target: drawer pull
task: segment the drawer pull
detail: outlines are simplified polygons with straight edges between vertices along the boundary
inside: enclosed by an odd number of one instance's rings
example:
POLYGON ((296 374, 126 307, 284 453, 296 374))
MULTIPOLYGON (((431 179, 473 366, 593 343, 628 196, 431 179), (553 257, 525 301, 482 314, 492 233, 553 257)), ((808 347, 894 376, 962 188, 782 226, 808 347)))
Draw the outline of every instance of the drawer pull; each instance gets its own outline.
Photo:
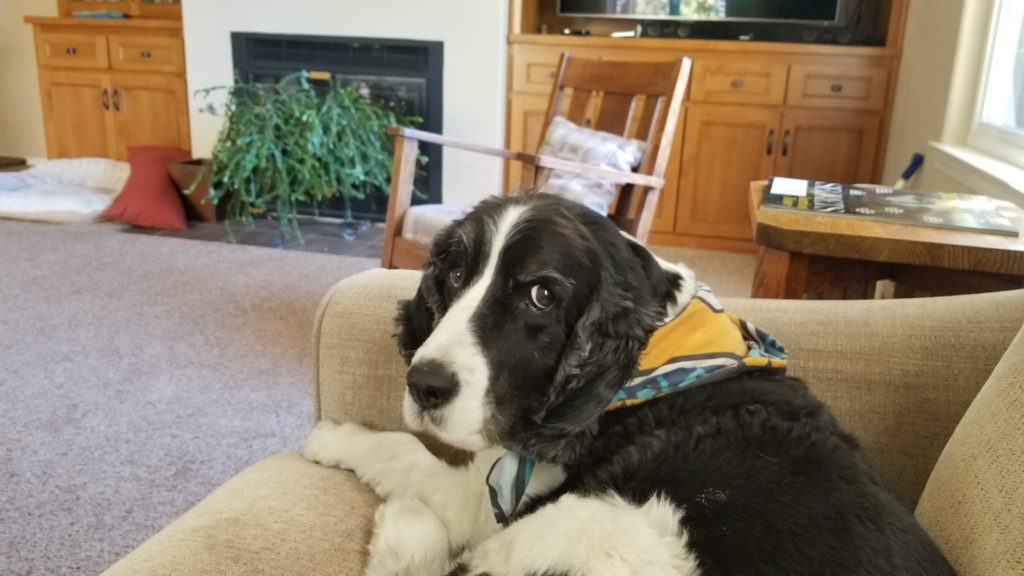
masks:
POLYGON ((834 93, 841 93, 843 90, 843 84, 841 83, 833 83, 830 87, 831 92, 834 93))
POLYGON ((71 55, 73 56, 77 54, 77 48, 73 47, 67 47, 65 51, 67 55, 71 55))
POLYGON ((152 55, 151 51, 147 50, 143 50, 140 54, 142 58, 147 59, 151 58, 153 56, 152 55))
POLYGON ((731 87, 735 89, 738 89, 743 87, 744 83, 743 79, 739 78, 738 78, 731 80, 731 87))
POLYGON ((109 91, 107 88, 104 88, 101 93, 101 103, 105 111, 110 111, 109 91))
POLYGON ((786 129, 783 134, 782 149, 782 156, 784 157, 788 156, 789 151, 790 135, 790 130, 786 129))
POLYGON ((113 89, 113 106, 115 111, 120 112, 121 110, 119 93, 119 89, 113 89))
POLYGON ((769 129, 766 148, 766 155, 771 156, 773 152, 773 148, 776 134, 775 128, 769 129))

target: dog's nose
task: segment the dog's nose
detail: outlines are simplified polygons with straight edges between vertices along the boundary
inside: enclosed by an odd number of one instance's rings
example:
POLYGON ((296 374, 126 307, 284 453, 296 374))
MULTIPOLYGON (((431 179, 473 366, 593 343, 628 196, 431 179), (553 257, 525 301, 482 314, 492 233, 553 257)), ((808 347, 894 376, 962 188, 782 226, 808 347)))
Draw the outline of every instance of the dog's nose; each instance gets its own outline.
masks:
POLYGON ((412 365, 407 373, 407 385, 413 399, 421 408, 429 410, 441 407, 453 398, 458 389, 458 383, 454 374, 439 362, 428 361, 412 365))

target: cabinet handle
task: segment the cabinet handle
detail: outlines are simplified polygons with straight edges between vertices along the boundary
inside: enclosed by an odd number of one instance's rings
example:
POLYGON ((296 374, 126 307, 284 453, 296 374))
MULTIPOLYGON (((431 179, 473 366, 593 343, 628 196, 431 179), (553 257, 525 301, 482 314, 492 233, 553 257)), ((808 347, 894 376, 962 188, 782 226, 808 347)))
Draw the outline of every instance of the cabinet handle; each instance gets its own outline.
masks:
POLYGON ((835 83, 830 86, 831 93, 841 93, 843 90, 843 84, 841 83, 835 83))
POLYGON ((119 90, 115 89, 113 92, 113 106, 115 111, 120 112, 121 110, 119 94, 119 90))
POLYGON ((788 129, 783 132, 782 149, 781 155, 785 158, 788 154, 789 148, 790 134, 790 130, 788 129))
POLYGON ((71 55, 73 56, 77 54, 77 48, 73 47, 67 47, 65 51, 67 55, 71 55))
POLYGON ((773 152, 773 148, 776 135, 776 132, 774 128, 769 130, 768 135, 766 147, 766 155, 771 156, 773 152))
POLYGON ((744 86, 744 82, 742 78, 736 78, 731 81, 731 87, 735 89, 738 89, 744 86))
POLYGON ((105 111, 110 111, 109 91, 106 87, 101 92, 101 103, 105 111))
POLYGON ((142 58, 147 59, 151 58, 153 56, 152 55, 151 51, 147 50, 143 50, 140 54, 142 58))

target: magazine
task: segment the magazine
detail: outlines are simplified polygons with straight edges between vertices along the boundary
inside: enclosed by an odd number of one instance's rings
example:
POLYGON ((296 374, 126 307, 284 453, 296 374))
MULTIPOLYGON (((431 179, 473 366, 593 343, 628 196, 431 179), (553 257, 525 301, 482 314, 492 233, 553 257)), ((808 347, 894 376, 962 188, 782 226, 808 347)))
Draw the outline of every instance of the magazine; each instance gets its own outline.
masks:
POLYGON ((888 221, 898 223, 1017 236, 1023 211, 1012 203, 974 194, 946 193, 898 189, 876 185, 851 185, 777 177, 773 177, 768 183, 762 203, 764 207, 800 210, 888 221))

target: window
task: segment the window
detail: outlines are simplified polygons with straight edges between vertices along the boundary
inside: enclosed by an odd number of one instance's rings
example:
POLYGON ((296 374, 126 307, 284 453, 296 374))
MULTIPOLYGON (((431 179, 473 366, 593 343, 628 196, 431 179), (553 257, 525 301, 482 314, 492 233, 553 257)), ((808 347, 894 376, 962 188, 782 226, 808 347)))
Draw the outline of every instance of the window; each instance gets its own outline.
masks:
POLYGON ((989 34, 989 48, 979 95, 976 116, 968 140, 970 146, 1007 162, 1024 168, 1024 34, 1024 3, 1020 0, 1000 0, 994 3, 992 23, 989 34))

